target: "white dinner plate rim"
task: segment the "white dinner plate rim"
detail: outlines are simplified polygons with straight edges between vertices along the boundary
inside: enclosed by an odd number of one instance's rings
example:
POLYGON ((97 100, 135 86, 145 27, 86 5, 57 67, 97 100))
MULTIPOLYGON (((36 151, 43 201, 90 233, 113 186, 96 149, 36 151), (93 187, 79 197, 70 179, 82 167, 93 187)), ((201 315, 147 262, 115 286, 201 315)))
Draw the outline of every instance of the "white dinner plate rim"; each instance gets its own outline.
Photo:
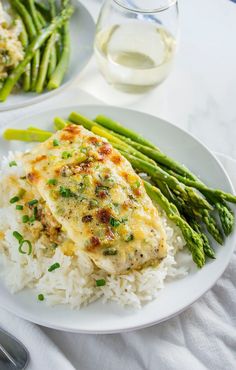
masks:
MULTIPOLYGON (((169 315, 161 319, 153 320, 143 324, 138 324, 127 327, 108 330, 77 329, 67 328, 62 325, 56 325, 48 323, 46 320, 34 318, 29 314, 19 313, 17 310, 2 304, 0 299, 0 307, 5 309, 19 317, 37 324, 50 328, 74 333, 95 334, 110 334, 115 333, 128 332, 152 326, 168 320, 184 311, 210 290, 222 275, 228 266, 234 250, 236 238, 236 233, 234 230, 233 237, 233 245, 231 252, 226 260, 225 260, 223 268, 219 270, 211 284, 204 292, 199 294, 188 304, 169 315)), ((132 111, 139 114, 151 117, 155 119, 160 120, 175 129, 189 136, 207 151, 210 156, 215 160, 226 178, 233 194, 235 194, 235 190, 231 180, 227 172, 220 161, 210 149, 196 137, 185 130, 177 126, 172 123, 150 114, 144 112, 140 112, 134 109, 124 108, 102 104, 84 104, 80 105, 65 106, 58 109, 60 110, 72 111, 79 110, 82 108, 96 108, 104 112, 106 108, 125 111, 132 111)), ((1 134, 8 126, 15 127, 17 123, 21 123, 25 118, 30 119, 41 114, 51 114, 55 109, 46 109, 39 113, 27 114, 16 120, 12 124, 10 123, 4 126, 0 131, 1 134)))

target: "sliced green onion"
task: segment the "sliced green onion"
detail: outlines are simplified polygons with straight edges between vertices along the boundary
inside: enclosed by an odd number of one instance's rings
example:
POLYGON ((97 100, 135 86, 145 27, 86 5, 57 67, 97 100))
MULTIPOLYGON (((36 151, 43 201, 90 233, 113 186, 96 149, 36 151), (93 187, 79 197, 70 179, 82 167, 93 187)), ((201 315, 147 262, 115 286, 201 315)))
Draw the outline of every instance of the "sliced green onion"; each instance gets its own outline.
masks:
POLYGON ((16 161, 13 161, 9 162, 9 167, 17 166, 17 165, 16 161))
POLYGON ((27 215, 23 215, 22 217, 22 221, 23 223, 27 223, 29 220, 29 216, 27 215))
POLYGON ((62 197, 66 198, 73 197, 74 195, 69 188, 66 188, 62 186, 60 186, 59 192, 62 197))
POLYGON ((23 237, 19 232, 15 231, 14 230, 13 235, 20 243, 23 239, 23 237))
POLYGON ((109 222, 111 226, 116 227, 118 227, 119 226, 121 222, 120 221, 115 219, 116 218, 111 217, 109 222))
POLYGON ((130 241, 134 240, 134 236, 132 233, 128 235, 125 240, 126 242, 130 242, 130 241))
POLYGON ((60 268, 60 264, 57 262, 55 263, 48 268, 48 271, 51 272, 59 268, 60 268))
POLYGON ((32 251, 32 245, 30 241, 28 240, 22 240, 21 239, 20 244, 18 249, 21 254, 25 254, 30 255, 32 251), (24 243, 25 245, 26 243, 28 247, 28 251, 24 251, 23 248, 24 243))
POLYGON ((29 207, 30 206, 32 206, 38 203, 38 200, 36 199, 34 199, 28 202, 29 207))
POLYGON ((117 249, 113 248, 107 248, 109 249, 105 249, 103 252, 103 255, 107 256, 111 256, 119 254, 118 253, 117 249))
POLYGON ((24 206, 23 208, 23 205, 16 205, 16 210, 23 210, 24 206))
POLYGON ((44 301, 44 299, 45 299, 43 294, 39 294, 38 297, 39 302, 40 301, 44 301))
POLYGON ((34 207, 33 214, 34 218, 37 219, 38 213, 38 208, 36 207, 34 207))
POLYGON ((106 281, 103 279, 98 279, 100 280, 96 280, 96 286, 98 287, 106 285, 106 281))
POLYGON ((10 199, 10 203, 12 204, 17 202, 21 199, 17 196, 14 196, 14 197, 10 199))
POLYGON ((62 159, 69 159, 67 158, 72 157, 72 154, 68 152, 64 151, 62 154, 62 159))
POLYGON ((54 147, 59 146, 59 141, 56 139, 53 140, 53 145, 54 147))
POLYGON ((57 179, 49 179, 47 182, 48 185, 56 185, 57 183, 57 179))
POLYGON ((21 188, 18 193, 19 194, 17 194, 19 198, 21 198, 25 195, 26 191, 25 189, 21 188))

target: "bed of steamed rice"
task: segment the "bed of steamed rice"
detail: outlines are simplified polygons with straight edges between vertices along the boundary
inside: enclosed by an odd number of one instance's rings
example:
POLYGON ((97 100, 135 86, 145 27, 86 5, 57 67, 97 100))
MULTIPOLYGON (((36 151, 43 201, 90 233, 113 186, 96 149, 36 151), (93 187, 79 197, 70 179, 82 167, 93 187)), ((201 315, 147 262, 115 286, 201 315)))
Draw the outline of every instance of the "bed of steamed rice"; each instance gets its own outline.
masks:
MULTIPOLYGON (((168 219, 163 211, 159 210, 161 221, 166 232, 168 255, 157 267, 147 267, 142 270, 118 276, 111 276, 95 267, 89 257, 78 250, 75 256, 67 256, 63 254, 60 248, 56 249, 53 257, 47 257, 44 253, 45 246, 38 242, 33 245, 34 253, 30 255, 19 254, 17 241, 12 234, 14 230, 20 230, 19 217, 14 207, 10 205, 4 207, 0 203, 0 231, 5 232, 5 238, 0 241, 0 262, 3 266, 1 270, 3 279, 10 290, 14 293, 26 288, 34 288, 36 300, 39 293, 44 295, 46 304, 68 304, 74 308, 78 308, 91 302, 101 297, 103 302, 114 301, 123 306, 131 306, 139 309, 144 303, 152 300, 158 296, 158 292, 164 287, 164 282, 168 279, 175 279, 185 276, 188 272, 190 261, 190 257, 180 259, 181 263, 177 263, 175 256, 177 252, 184 255, 189 254, 184 248, 185 242, 179 229, 168 219), (60 262, 60 268, 52 272, 47 271, 54 262, 60 262), (96 287, 96 279, 106 279, 106 286, 96 287)), ((0 181, 10 174, 16 174, 24 177, 24 173, 16 154, 10 153, 7 158, 3 158, 0 171, 0 181), (9 161, 16 160, 18 167, 9 167, 9 161)))

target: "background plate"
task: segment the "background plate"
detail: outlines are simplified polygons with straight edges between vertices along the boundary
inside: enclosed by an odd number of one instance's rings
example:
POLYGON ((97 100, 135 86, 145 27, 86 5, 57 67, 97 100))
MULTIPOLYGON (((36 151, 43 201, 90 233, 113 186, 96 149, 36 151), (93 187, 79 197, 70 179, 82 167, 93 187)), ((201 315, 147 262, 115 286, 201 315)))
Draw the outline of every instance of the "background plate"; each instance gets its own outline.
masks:
POLYGON ((42 94, 38 94, 30 92, 26 93, 22 91, 16 94, 11 94, 5 102, 0 103, 0 111, 4 111, 19 108, 25 106, 34 104, 49 98, 60 92, 70 84, 79 74, 89 61, 93 53, 93 44, 95 32, 95 24, 89 12, 79 1, 73 0, 72 3, 75 9, 70 21, 71 49, 70 65, 61 86, 57 89, 50 91, 45 90, 42 94))
MULTIPOLYGON (((102 304, 100 300, 80 310, 72 310, 65 306, 48 307, 37 301, 36 293, 28 290, 12 296, 5 287, 2 281, 0 281, 0 306, 26 319, 45 326, 68 331, 90 333, 107 333, 127 331, 149 326, 168 319, 185 309, 210 289, 223 272, 228 264, 236 241, 235 231, 227 240, 223 247, 216 246, 217 259, 213 261, 209 261, 203 269, 199 270, 193 266, 188 276, 182 279, 167 283, 157 299, 146 305, 140 310, 125 309, 113 304, 102 304)), ((153 116, 131 110, 107 106, 96 106, 92 105, 62 108, 40 113, 11 123, 9 127, 27 128, 30 124, 48 130, 52 129, 52 121, 55 116, 60 116, 66 118, 71 111, 76 110, 93 119, 98 114, 103 114, 124 123, 128 127, 136 130, 159 146, 163 151, 186 165, 197 174, 209 185, 222 188, 226 191, 233 192, 233 187, 225 171, 217 160, 204 145, 187 133, 167 122, 153 116)), ((0 157, 9 150, 23 150, 30 146, 23 143, 7 142, 0 138, 0 157)))

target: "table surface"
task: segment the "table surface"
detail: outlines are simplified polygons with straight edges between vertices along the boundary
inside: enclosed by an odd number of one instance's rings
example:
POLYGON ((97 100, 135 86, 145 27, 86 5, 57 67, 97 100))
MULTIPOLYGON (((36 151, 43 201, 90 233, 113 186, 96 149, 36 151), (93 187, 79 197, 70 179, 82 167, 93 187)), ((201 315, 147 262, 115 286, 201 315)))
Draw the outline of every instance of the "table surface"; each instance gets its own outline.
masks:
MULTIPOLYGON (((173 70, 169 77, 164 83, 148 93, 142 94, 125 94, 108 85, 98 71, 94 56, 76 82, 82 89, 108 104, 128 107, 153 114, 169 121, 178 126, 187 130, 204 142, 210 149, 236 158, 236 147, 235 143, 236 135, 236 51, 234 43, 234 36, 236 32, 236 4, 229 0, 180 0, 180 39, 178 52, 173 70)), ((101 4, 101 0, 80 0, 89 10, 96 20, 101 4)))

